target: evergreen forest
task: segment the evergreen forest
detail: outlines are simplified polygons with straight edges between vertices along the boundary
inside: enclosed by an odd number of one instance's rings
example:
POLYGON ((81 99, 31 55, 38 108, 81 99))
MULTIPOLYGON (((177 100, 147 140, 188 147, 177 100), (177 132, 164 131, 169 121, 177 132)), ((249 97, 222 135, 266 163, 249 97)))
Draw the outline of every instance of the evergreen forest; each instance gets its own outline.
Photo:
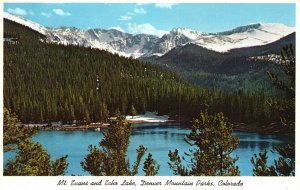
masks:
POLYGON ((106 121, 109 115, 119 109, 122 114, 128 114, 134 109, 138 114, 147 111, 155 111, 159 114, 168 114, 175 117, 182 116, 188 118, 192 118, 198 115, 201 110, 207 110, 211 113, 223 112, 233 123, 260 123, 265 124, 278 117, 278 113, 271 110, 266 102, 267 97, 263 92, 254 94, 237 91, 209 90, 193 84, 172 72, 155 65, 124 57, 101 50, 70 45, 45 43, 44 36, 30 29, 8 20, 4 20, 4 39, 13 39, 16 43, 4 41, 4 105, 19 116, 20 120, 25 123, 38 123, 54 121, 60 121, 67 123, 76 120, 83 123, 106 121))

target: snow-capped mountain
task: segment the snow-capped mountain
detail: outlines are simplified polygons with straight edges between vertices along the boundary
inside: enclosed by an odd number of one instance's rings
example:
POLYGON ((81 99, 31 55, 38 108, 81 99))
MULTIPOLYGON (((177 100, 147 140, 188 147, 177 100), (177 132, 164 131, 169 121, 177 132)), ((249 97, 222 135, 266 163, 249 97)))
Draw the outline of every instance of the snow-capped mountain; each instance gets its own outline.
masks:
POLYGON ((3 17, 7 19, 23 25, 28 27, 44 35, 46 34, 47 30, 47 28, 37 23, 31 21, 22 17, 16 16, 12 14, 5 12, 3 12, 3 17))
POLYGON ((48 29, 48 33, 46 35, 49 41, 58 43, 67 44, 78 45, 106 50, 112 53, 116 53, 123 56, 128 57, 132 56, 132 57, 136 58, 140 57, 149 52, 156 40, 158 40, 158 37, 150 35, 146 35, 142 34, 135 35, 124 33, 114 29, 107 30, 103 29, 96 29, 82 30, 75 28, 70 28, 63 27, 57 28, 48 29))
POLYGON ((48 28, 21 17, 4 12, 3 14, 6 19, 22 24, 35 30, 46 36, 47 41, 63 44, 70 44, 101 49, 127 57, 131 56, 135 58, 140 58, 154 56, 161 56, 168 52, 172 49, 179 46, 183 46, 191 43, 205 48, 219 52, 225 52, 233 49, 245 47, 258 46, 268 44, 278 40, 290 34, 295 31, 295 29, 281 24, 254 24, 238 27, 229 31, 217 33, 205 33, 183 28, 175 28, 160 38, 156 36, 144 34, 140 34, 134 35, 126 33, 113 29, 106 30, 104 29, 95 29, 83 30, 71 27, 48 28))
POLYGON ((232 49, 247 47, 258 46, 265 45, 276 41, 294 32, 296 29, 280 24, 275 23, 273 24, 253 24, 236 28, 230 31, 213 34, 208 35, 201 38, 197 39, 194 43, 200 46, 205 47, 212 50, 220 52, 225 52, 232 49))

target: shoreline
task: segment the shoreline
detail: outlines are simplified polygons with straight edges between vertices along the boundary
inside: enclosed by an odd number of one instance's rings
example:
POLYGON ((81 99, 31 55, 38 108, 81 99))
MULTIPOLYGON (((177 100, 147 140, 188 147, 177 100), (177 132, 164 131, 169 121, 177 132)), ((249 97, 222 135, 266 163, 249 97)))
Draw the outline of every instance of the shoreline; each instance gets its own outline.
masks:
POLYGON ((49 131, 53 130, 60 131, 83 131, 92 130, 97 131, 108 127, 110 125, 106 123, 100 123, 102 124, 98 124, 90 125, 92 124, 84 125, 69 126, 53 127, 47 127, 41 128, 41 130, 45 130, 49 131))
MULTIPOLYGON (((247 127, 244 125, 235 125, 233 129, 233 131, 242 132, 246 132, 255 133, 263 135, 272 135, 284 137, 288 137, 295 138, 295 134, 291 132, 283 131, 279 129, 274 129, 274 127, 266 127, 262 128, 254 127, 247 127)), ((39 130, 52 131, 50 130, 57 131, 100 131, 109 127, 109 123, 103 123, 99 124, 81 125, 76 126, 72 126, 64 127, 65 126, 59 127, 47 127, 39 128, 39 130)), ((162 122, 152 122, 141 120, 136 120, 134 121, 127 121, 128 123, 133 124, 142 124, 146 123, 148 124, 155 123, 155 124, 159 123, 163 124, 164 123, 181 123, 178 121, 174 120, 170 120, 162 122)), ((186 125, 188 123, 184 122, 180 122, 186 125)))
MULTIPOLYGON (((95 131, 99 131, 102 129, 106 129, 110 126, 109 125, 108 123, 103 123, 99 124, 90 124, 84 125, 70 126, 52 127, 49 126, 45 127, 37 127, 39 131, 40 130, 51 131, 51 130, 56 131, 89 131, 87 130, 95 131)), ((174 120, 170 120, 162 122, 152 122, 141 120, 137 120, 133 121, 125 121, 131 124, 138 124, 149 123, 147 124, 156 123, 176 123, 178 122, 174 120)))
MULTIPOLYGON (((288 137, 295 138, 295 131, 290 130, 281 128, 275 124, 263 125, 254 122, 250 124, 240 123, 235 123, 233 129, 234 131, 247 132, 251 132, 260 134, 265 135, 274 135, 284 137, 288 137)), ((187 117, 175 115, 171 116, 167 115, 158 115, 152 112, 146 112, 144 115, 130 116, 129 115, 125 116, 125 121, 131 124, 141 124, 145 123, 149 124, 154 123, 181 123, 187 126, 191 124, 191 119, 187 117)), ((98 123, 83 124, 75 125, 77 124, 69 125, 49 126, 49 124, 20 124, 18 125, 27 127, 34 128, 38 130, 44 130, 51 131, 49 130, 64 131, 100 131, 109 127, 109 123, 105 123, 97 122, 98 123)), ((109 119, 114 119, 113 117, 109 119)))
POLYGON ((264 125, 260 127, 259 128, 258 124, 254 123, 255 124, 240 124, 234 125, 233 129, 234 131, 245 132, 250 132, 259 134, 264 135, 271 135, 283 137, 295 138, 296 134, 295 135, 295 131, 284 130, 284 128, 275 127, 277 126, 275 125, 271 125, 271 124, 268 126, 264 125))

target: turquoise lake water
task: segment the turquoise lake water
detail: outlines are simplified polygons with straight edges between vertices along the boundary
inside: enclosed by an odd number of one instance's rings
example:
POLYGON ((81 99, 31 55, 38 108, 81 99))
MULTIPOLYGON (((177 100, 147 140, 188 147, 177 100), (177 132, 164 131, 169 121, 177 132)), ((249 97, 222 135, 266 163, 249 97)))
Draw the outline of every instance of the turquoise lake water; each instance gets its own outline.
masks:
MULTIPOLYGON (((178 149, 182 156, 191 147, 184 141, 184 137, 189 133, 189 129, 177 123, 146 123, 144 124, 136 124, 130 138, 130 144, 128 148, 127 156, 131 164, 135 161, 136 155, 136 150, 140 145, 144 145, 152 154, 154 159, 160 164, 160 169, 158 175, 163 176, 168 176, 173 175, 171 170, 168 165, 169 158, 168 155, 169 150, 173 150, 178 149)), ((100 132, 86 131, 39 131, 39 133, 33 137, 33 140, 41 143, 51 155, 52 159, 56 159, 67 154, 69 165, 66 175, 90 175, 81 169, 80 163, 88 152, 87 148, 89 144, 98 145, 103 136, 100 132)), ((278 158, 278 155, 270 151, 273 146, 283 146, 290 142, 294 142, 289 139, 279 137, 271 135, 260 135, 255 133, 243 132, 234 132, 234 134, 240 138, 240 143, 238 149, 233 153, 240 157, 236 164, 239 166, 242 176, 252 176, 252 165, 250 160, 253 155, 265 150, 269 151, 268 156, 270 162, 278 158)), ((14 156, 15 152, 6 152, 4 155, 4 164, 6 164, 8 159, 14 156)), ((142 170, 142 164, 140 167, 140 174, 143 175, 142 170)))

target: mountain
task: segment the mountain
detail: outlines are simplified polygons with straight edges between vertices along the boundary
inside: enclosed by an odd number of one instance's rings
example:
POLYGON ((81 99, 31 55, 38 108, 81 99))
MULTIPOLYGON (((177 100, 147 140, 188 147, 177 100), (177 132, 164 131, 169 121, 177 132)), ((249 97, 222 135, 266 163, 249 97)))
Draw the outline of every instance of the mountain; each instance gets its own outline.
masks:
POLYGON ((147 64, 135 59, 128 58, 102 50, 82 47, 83 46, 66 45, 42 42, 45 36, 30 28, 9 20, 4 20, 4 39, 14 39, 15 41, 5 40, 3 44, 4 54, 3 66, 5 83, 3 87, 4 101, 4 105, 18 115, 21 121, 26 122, 41 122, 58 121, 69 122, 75 120, 84 123, 89 122, 106 121, 109 114, 112 117, 117 109, 123 114, 128 114, 132 105, 140 113, 147 111, 156 111, 161 114, 177 113, 178 106, 172 102, 178 102, 179 97, 187 97, 192 98, 196 105, 193 109, 189 106, 190 102, 187 98, 181 101, 182 106, 190 108, 183 113, 192 113, 200 108, 202 99, 198 98, 203 94, 208 92, 190 83, 174 73, 151 64, 147 64))
POLYGON ((126 57, 138 58, 140 60, 153 63, 171 70, 191 81, 201 86, 214 89, 221 89, 231 91, 242 90, 254 92, 263 90, 270 94, 274 94, 275 90, 272 87, 266 74, 266 71, 273 69, 279 70, 277 62, 280 60, 280 51, 282 46, 290 43, 295 44, 295 29, 281 24, 252 24, 245 26, 241 26, 228 31, 216 33, 206 33, 184 28, 175 28, 160 38, 152 35, 140 34, 134 35, 115 30, 95 29, 83 30, 72 27, 48 28, 23 18, 6 13, 4 13, 4 19, 12 21, 24 25, 36 31, 37 35, 43 41, 59 44, 70 45, 76 45, 104 50, 126 57))
MULTIPOLYGON (((231 72, 244 64, 236 60, 243 58, 247 59, 250 57, 269 55, 280 55, 280 51, 283 46, 289 44, 295 45, 295 33, 292 33, 274 42, 265 45, 248 47, 233 49, 227 52, 219 52, 215 51, 193 44, 189 44, 182 46, 174 48, 170 51, 164 55, 160 57, 153 60, 152 62, 155 63, 176 69, 177 66, 179 70, 180 69, 189 70, 193 71, 198 70, 203 70, 209 72, 228 74, 238 74, 242 71, 236 72, 231 72), (240 63, 235 65, 228 65, 229 63, 233 63, 236 62, 240 63)), ((252 62, 247 65, 251 67, 254 62, 252 62)))
POLYGON ((159 38, 159 37, 151 35, 141 34, 134 35, 126 33, 113 29, 92 29, 84 30, 72 27, 48 28, 21 17, 4 12, 4 18, 21 24, 31 28, 36 31, 46 36, 46 41, 61 44, 69 44, 105 50, 127 57, 132 57, 142 59, 156 58, 165 54, 174 48, 183 46, 189 44, 194 44, 201 47, 219 52, 227 52, 232 49, 264 45, 271 43, 294 32, 296 29, 280 24, 252 24, 245 26, 238 27, 232 30, 218 33, 205 33, 183 28, 174 28, 168 33, 159 38))
POLYGON ((282 24, 278 24, 253 24, 236 28, 230 31, 223 32, 219 33, 211 34, 202 38, 197 39, 194 43, 200 46, 202 46, 215 51, 222 52, 227 52, 232 49, 247 47, 258 46, 268 44, 278 40, 294 32, 296 29, 289 27, 282 24))
POLYGON ((75 120, 79 123, 86 124, 92 122, 107 121, 108 117, 113 116, 117 110, 123 114, 129 114, 132 106, 140 113, 147 111, 155 111, 162 115, 168 114, 177 118, 191 118, 197 116, 201 110, 208 109, 213 113, 217 113, 221 111, 235 122, 247 122, 259 120, 264 121, 268 120, 263 108, 264 96, 250 95, 240 92, 231 94, 225 91, 221 93, 202 88, 191 83, 173 72, 154 65, 144 63, 136 59, 128 58, 102 50, 71 45, 65 45, 53 43, 44 43, 45 36, 33 29, 9 20, 4 19, 4 44, 3 77, 5 82, 3 88, 3 98, 4 106, 16 113, 21 121, 27 123, 47 123, 53 121, 61 121, 66 124, 75 120), (237 108, 235 103, 243 99, 237 108), (254 110, 263 110, 258 113, 254 110), (254 114, 246 114, 249 112, 254 114))
POLYGON ((107 30, 103 29, 96 29, 82 30, 75 28, 70 28, 63 27, 59 28, 53 28, 48 30, 47 37, 50 42, 55 42, 60 44, 81 45, 79 46, 90 47, 105 50, 114 53, 127 57, 131 56, 135 58, 143 56, 144 54, 148 54, 153 45, 158 38, 154 36, 150 35, 141 34, 135 35, 124 33, 114 29, 107 30))
POLYGON ((281 60, 280 53, 281 49, 285 45, 291 44, 295 46, 295 33, 292 33, 274 42, 264 45, 240 48, 230 50, 227 52, 218 52, 193 44, 189 44, 174 48, 163 56, 149 59, 147 60, 155 64, 160 65, 176 72, 185 78, 201 86, 216 89, 222 89, 232 91, 238 90, 239 89, 249 91, 259 91, 263 89, 269 94, 273 94, 274 91, 266 73, 269 70, 276 70, 280 75, 280 70, 277 63, 281 60))

